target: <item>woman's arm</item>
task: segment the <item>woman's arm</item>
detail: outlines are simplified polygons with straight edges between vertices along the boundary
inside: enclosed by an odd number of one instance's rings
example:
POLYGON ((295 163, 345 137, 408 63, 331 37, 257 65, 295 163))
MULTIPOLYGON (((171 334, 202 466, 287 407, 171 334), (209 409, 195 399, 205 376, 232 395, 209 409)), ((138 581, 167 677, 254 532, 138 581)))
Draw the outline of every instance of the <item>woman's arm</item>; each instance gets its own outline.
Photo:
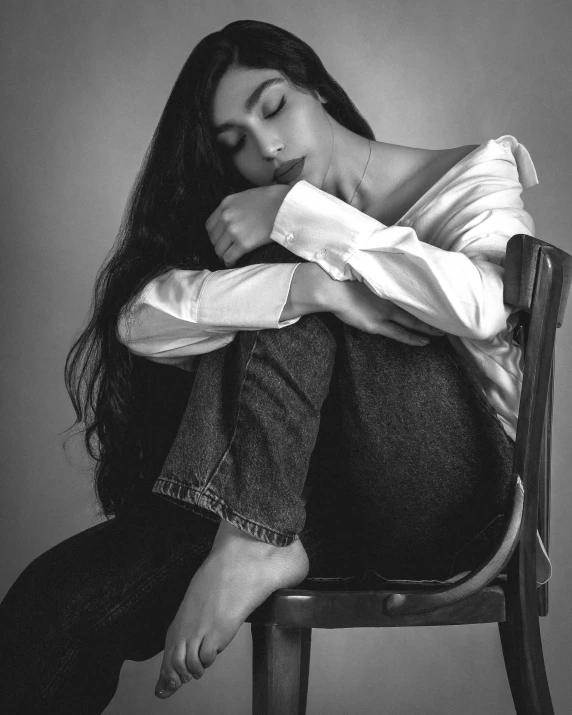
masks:
POLYGON ((415 228, 404 225, 388 227, 302 180, 282 200, 270 237, 314 264, 259 265, 214 272, 173 270, 149 283, 130 310, 122 313, 118 326, 120 338, 133 352, 161 362, 182 365, 187 357, 212 351, 232 341, 237 331, 285 327, 308 313, 330 311, 349 324, 371 332, 379 332, 411 344, 420 343, 410 330, 433 334, 426 324, 461 337, 486 340, 505 328, 510 309, 502 303, 503 273, 502 265, 507 239, 517 233, 534 233, 534 226, 519 197, 524 187, 538 182, 527 151, 512 137, 504 137, 472 154, 473 161, 415 216, 415 228), (367 285, 379 302, 371 301, 362 289, 367 285))
POLYGON ((503 260, 507 241, 514 233, 534 233, 534 223, 519 199, 524 187, 537 183, 533 165, 525 149, 512 136, 482 146, 462 172, 453 172, 451 180, 435 198, 413 214, 415 228, 405 225, 388 227, 305 181, 298 182, 286 196, 277 215, 271 237, 292 252, 319 265, 334 278, 341 281, 361 280, 379 296, 386 298, 423 321, 454 335, 474 339, 489 339, 504 329, 511 309, 503 304, 503 260), (525 175, 521 184, 519 171, 525 175))
POLYGON ((284 327, 298 320, 303 313, 291 314, 289 318, 280 317, 289 295, 293 276, 298 264, 294 264, 256 265, 217 272, 173 269, 149 282, 137 297, 129 310, 123 309, 118 321, 118 334, 120 341, 134 353, 161 362, 183 366, 186 357, 216 350, 232 341, 238 330, 253 330, 284 327))
POLYGON ((153 280, 143 289, 130 310, 123 310, 118 321, 119 339, 134 353, 158 362, 185 367, 189 356, 198 355, 215 350, 231 342, 239 330, 279 329, 295 323, 302 315, 331 311, 344 322, 367 332, 381 334, 412 345, 423 345, 428 341, 416 333, 435 335, 440 333, 389 302, 375 295, 361 284, 353 282, 343 283, 334 280, 315 263, 298 264, 256 264, 248 267, 212 272, 174 269, 153 280))

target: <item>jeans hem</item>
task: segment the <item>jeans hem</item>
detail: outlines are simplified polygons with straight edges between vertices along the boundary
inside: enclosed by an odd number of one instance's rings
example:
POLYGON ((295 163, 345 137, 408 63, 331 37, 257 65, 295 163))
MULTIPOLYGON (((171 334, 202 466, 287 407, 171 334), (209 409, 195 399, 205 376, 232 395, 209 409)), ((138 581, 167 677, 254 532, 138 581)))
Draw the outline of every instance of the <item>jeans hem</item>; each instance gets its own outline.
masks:
POLYGON ((298 539, 298 534, 288 535, 278 532, 258 523, 239 513, 230 507, 219 497, 213 493, 209 493, 208 488, 199 490, 193 487, 165 479, 160 477, 155 483, 152 489, 153 492, 173 500, 181 506, 197 512, 212 519, 216 515, 257 539, 270 545, 282 547, 290 545, 298 539))

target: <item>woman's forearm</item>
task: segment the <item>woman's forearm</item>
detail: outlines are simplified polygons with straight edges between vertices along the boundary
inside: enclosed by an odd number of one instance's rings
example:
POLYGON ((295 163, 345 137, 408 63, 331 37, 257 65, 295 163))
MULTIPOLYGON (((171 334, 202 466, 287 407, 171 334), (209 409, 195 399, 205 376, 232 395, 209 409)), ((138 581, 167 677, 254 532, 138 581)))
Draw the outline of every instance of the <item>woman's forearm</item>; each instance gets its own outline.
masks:
POLYGON ((281 322, 297 318, 307 314, 330 311, 334 305, 333 297, 338 282, 333 279, 318 265, 314 263, 303 263, 298 265, 293 275, 287 300, 280 318, 281 322))
POLYGON ((312 263, 304 263, 298 265, 292 277, 289 294, 280 319, 284 321, 295 319, 307 314, 329 312, 348 325, 368 333, 383 335, 411 345, 426 345, 429 341, 428 336, 443 335, 443 332, 427 324, 394 305, 391 301, 374 294, 365 284, 359 281, 339 281, 332 278, 319 265, 312 263))

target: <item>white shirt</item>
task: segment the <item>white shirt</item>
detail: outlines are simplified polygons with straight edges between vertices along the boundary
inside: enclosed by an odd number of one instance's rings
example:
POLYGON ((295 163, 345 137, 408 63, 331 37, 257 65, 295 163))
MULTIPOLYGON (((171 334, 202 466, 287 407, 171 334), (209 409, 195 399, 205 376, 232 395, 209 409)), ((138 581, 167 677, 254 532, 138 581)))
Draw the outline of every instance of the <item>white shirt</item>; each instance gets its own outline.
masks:
POLYGON ((317 263, 336 280, 362 280, 378 295, 393 302, 427 323, 443 330, 482 388, 508 434, 515 439, 522 376, 520 347, 512 341, 513 309, 503 303, 504 256, 508 239, 519 232, 534 235, 534 221, 524 209, 520 196, 523 189, 538 183, 534 166, 526 149, 513 136, 504 136, 480 146, 455 165, 392 226, 388 227, 306 182, 297 183, 288 194, 277 215, 271 237, 299 256, 317 263))
MULTIPOLYGON (((362 279, 375 292, 428 323, 444 330, 458 353, 472 371, 508 433, 514 440, 522 377, 520 348, 512 341, 511 307, 502 304, 504 251, 509 237, 520 232, 534 235, 534 221, 524 209, 520 196, 523 189, 539 183, 528 151, 509 135, 484 143, 457 163, 392 226, 385 225, 303 180, 288 192, 276 217, 271 238, 301 257, 318 263, 336 280, 362 279)), ((122 313, 118 325, 119 339, 133 352, 153 360, 192 369, 189 357, 215 350, 232 341, 237 331, 284 327, 298 320, 280 321, 297 263, 273 265, 262 264, 216 272, 174 269, 153 280, 142 290, 131 311, 122 313)))
MULTIPOLYGON (((512 339, 513 309, 503 303, 503 264, 507 240, 516 233, 535 234, 533 219, 523 208, 521 191, 539 182, 529 152, 512 136, 506 135, 480 145, 444 174, 393 226, 387 226, 305 181, 297 182, 286 196, 275 219, 271 238, 302 258, 316 262, 336 280, 363 280, 377 295, 390 300, 427 323, 444 330, 461 359, 468 366, 511 438, 515 438, 522 379, 522 350, 512 339)), ((119 338, 132 352, 154 360, 193 370, 193 357, 219 348, 233 340, 237 331, 287 327, 299 319, 279 322, 297 264, 259 265, 213 272, 174 269, 151 281, 140 294, 130 312, 121 314, 118 325, 119 338)), ((550 575, 546 557, 539 552, 545 563, 543 579, 550 575)))

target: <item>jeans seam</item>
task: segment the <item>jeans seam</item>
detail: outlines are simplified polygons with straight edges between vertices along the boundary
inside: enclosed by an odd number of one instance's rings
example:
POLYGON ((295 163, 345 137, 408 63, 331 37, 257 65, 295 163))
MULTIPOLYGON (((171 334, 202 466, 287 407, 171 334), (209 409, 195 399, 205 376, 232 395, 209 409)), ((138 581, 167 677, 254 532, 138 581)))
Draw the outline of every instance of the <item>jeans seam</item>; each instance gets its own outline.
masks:
MULTIPOLYGON (((109 625, 123 615, 132 606, 137 604, 155 585, 166 578, 172 570, 176 570, 180 563, 189 557, 184 552, 180 557, 154 572, 151 577, 138 586, 131 589, 131 593, 106 614, 105 618, 88 624, 95 635, 103 624, 109 625)), ((71 669, 69 665, 72 660, 82 653, 82 644, 71 647, 64 662, 52 679, 39 694, 39 698, 45 701, 56 691, 64 677, 71 669)))
POLYGON ((40 692, 37 700, 47 702, 49 699, 56 691, 66 674, 71 671, 72 667, 75 665, 75 661, 80 654, 82 650, 81 646, 77 645, 71 647, 67 654, 63 663, 60 667, 56 674, 40 692), (71 662, 72 666, 69 667, 71 662))
POLYGON ((237 401, 238 403, 238 408, 236 416, 235 425, 233 432, 226 449, 224 453, 219 460, 217 464, 201 489, 199 498, 202 497, 205 492, 219 472, 222 465, 226 459, 235 440, 237 432, 239 428, 240 416, 242 408, 242 399, 244 387, 247 377, 249 368, 259 336, 259 331, 256 331, 253 344, 245 366, 243 379, 240 386, 240 389, 237 401))
POLYGON ((186 560, 190 556, 186 553, 183 553, 176 559, 165 564, 160 568, 154 571, 151 578, 143 581, 139 586, 132 588, 130 594, 122 600, 102 619, 92 622, 91 626, 96 633, 103 624, 108 625, 113 622, 113 617, 121 616, 136 602, 143 596, 147 595, 152 588, 167 577, 172 571, 176 570, 180 563, 186 560))

